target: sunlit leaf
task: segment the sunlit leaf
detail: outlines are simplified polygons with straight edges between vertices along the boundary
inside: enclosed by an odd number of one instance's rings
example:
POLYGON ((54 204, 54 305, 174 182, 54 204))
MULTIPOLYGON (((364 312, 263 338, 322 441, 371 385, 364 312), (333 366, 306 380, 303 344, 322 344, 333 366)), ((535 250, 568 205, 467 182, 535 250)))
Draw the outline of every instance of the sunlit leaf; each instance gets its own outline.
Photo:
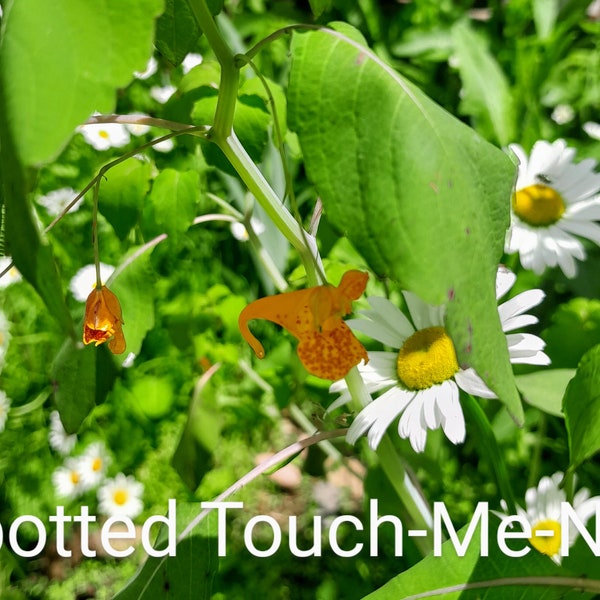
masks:
POLYGON ((116 89, 130 83, 134 70, 143 71, 151 53, 155 19, 163 9, 163 0, 102 0, 98 2, 83 2, 79 0, 19 0, 11 3, 3 22, 4 34, 0 43, 0 85, 6 95, 7 119, 13 131, 17 153, 24 164, 35 165, 52 159, 68 141, 77 125, 86 120, 95 110, 106 113, 113 111, 116 103, 116 89))
POLYGON ((569 440, 570 462, 573 468, 600 451, 600 345, 593 348, 585 354, 581 360, 575 376, 568 385, 565 396, 563 407, 569 440))
POLYGON ((524 401, 531 405, 536 407, 549 414, 562 417, 562 403, 566 388, 575 373, 575 369, 546 369, 531 373, 516 376, 517 387, 521 391, 524 401))
POLYGON ((472 116, 476 125, 482 132, 503 146, 515 140, 515 118, 512 95, 506 76, 483 40, 466 21, 461 21, 452 28, 452 37, 460 74, 463 85, 463 92, 460 108, 463 113, 472 116))
POLYGON ((299 136, 309 178, 313 181, 323 202, 329 220, 340 233, 347 235, 378 275, 390 277, 431 304, 447 303, 447 322, 461 365, 474 367, 507 406, 518 422, 522 419, 522 409, 510 367, 505 337, 501 332, 496 303, 494 283, 498 262, 502 254, 515 168, 503 152, 483 140, 468 127, 452 117, 363 46, 332 30, 293 35, 293 60, 288 97, 290 123, 299 136))

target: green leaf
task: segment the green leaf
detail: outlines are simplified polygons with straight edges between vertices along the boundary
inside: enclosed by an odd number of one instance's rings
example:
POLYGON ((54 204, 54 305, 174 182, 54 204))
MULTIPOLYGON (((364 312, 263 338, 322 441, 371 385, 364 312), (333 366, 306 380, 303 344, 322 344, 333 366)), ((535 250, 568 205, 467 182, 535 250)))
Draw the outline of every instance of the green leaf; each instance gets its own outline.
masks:
POLYGON ((190 226, 196 214, 196 206, 199 196, 199 187, 200 181, 197 171, 178 171, 167 167, 158 176, 154 182, 149 198, 153 211, 155 221, 169 235, 175 235, 185 232, 190 226))
POLYGON ((553 31, 559 12, 560 8, 558 0, 533 0, 533 16, 538 37, 543 40, 547 39, 553 31))
POLYGON ((517 386, 523 396, 524 401, 533 406, 549 414, 561 417, 563 416, 562 409, 563 397, 568 384, 575 374, 575 369, 547 369, 528 374, 518 375, 516 377, 517 386))
POLYGON ((162 12, 163 0, 102 0, 98 2, 83 2, 79 0, 20 0, 11 4, 4 17, 4 34, 0 42, 0 85, 6 93, 7 121, 12 128, 18 155, 25 165, 36 165, 51 160, 69 140, 76 126, 86 120, 95 111, 112 112, 116 103, 116 89, 130 83, 134 70, 143 70, 152 51, 155 18, 162 12))
POLYGON ((559 306, 552 316, 552 325, 541 334, 547 343, 546 352, 551 358, 553 367, 576 367, 583 355, 591 348, 600 342, 600 301, 595 299, 575 298, 559 306))
POLYGON ((326 10, 330 10, 332 4, 332 0, 309 0, 310 7, 313 14, 316 19, 326 10))
MULTIPOLYGON (((115 596, 113 600, 154 600, 161 598, 183 600, 207 600, 211 599, 212 583, 218 568, 216 534, 216 513, 210 515, 176 546, 176 556, 160 557, 148 557, 135 577, 115 596)), ((199 503, 176 503, 176 534, 180 535, 187 525, 200 511, 199 503)), ((167 526, 162 526, 154 547, 158 549, 166 548, 168 541, 167 526)))
POLYGON ((129 232, 138 221, 146 194, 149 190, 152 165, 148 162, 134 158, 119 164, 108 171, 100 187, 99 198, 99 209, 112 226, 120 240, 125 239, 129 232))
POLYGON ((508 81, 500 66, 488 49, 483 39, 476 33, 465 20, 453 26, 452 35, 459 71, 463 85, 463 95, 460 108, 462 113, 473 117, 478 129, 487 137, 493 139, 503 146, 515 140, 515 114, 512 95, 508 81))
MULTIPOLYGON (((567 570, 559 567, 546 557, 532 548, 527 555, 517 558, 506 556, 498 547, 496 534, 497 520, 491 517, 488 531, 477 525, 463 557, 458 555, 450 539, 441 546, 441 557, 429 555, 411 568, 397 576, 375 592, 366 596, 364 600, 401 600, 405 598, 438 597, 446 600, 469 599, 503 600, 509 597, 524 600, 546 600, 561 599, 590 598, 591 594, 571 590, 573 583, 567 580, 561 585, 552 585, 550 578, 541 585, 534 585, 535 578, 572 576, 567 570), (482 556, 481 534, 489 538, 489 556, 482 556), (468 585, 474 585, 473 591, 468 591, 468 585), (514 578, 523 578, 519 584, 514 578)), ((506 540, 507 546, 515 551, 527 544, 525 540, 506 540)), ((456 533, 460 541, 465 542, 467 526, 456 533)))
POLYGON ((581 360, 575 376, 568 385, 565 396, 563 406, 569 441, 570 459, 571 468, 575 468, 582 462, 596 453, 600 448, 600 344, 586 353, 581 360))
POLYGON ((294 35, 292 46, 293 58, 288 96, 290 126, 298 133, 308 174, 323 201, 328 219, 338 232, 347 236, 379 276, 392 278, 431 304, 447 304, 447 327, 454 342, 460 365, 474 367, 490 388, 495 391, 519 423, 522 419, 522 409, 508 358, 506 339, 501 331, 495 295, 495 280, 498 262, 503 252, 505 231, 509 223, 509 204, 515 169, 508 157, 438 106, 366 48, 336 32, 327 30, 294 35))
POLYGON ((10 254, 16 266, 26 280, 33 286, 44 302, 50 313, 59 324, 64 334, 74 338, 74 325, 62 291, 62 284, 51 248, 45 239, 41 237, 34 223, 30 205, 26 196, 27 192, 23 170, 15 154, 9 127, 4 109, 6 98, 0 85, 0 211, 5 210, 3 230, 5 234, 6 249, 10 254))
POLYGON ((74 342, 69 338, 63 345, 52 365, 52 378, 55 391, 54 396, 65 430, 69 433, 77 432, 81 424, 97 403, 102 402, 114 383, 116 372, 110 353, 104 345, 96 347, 92 345, 83 346, 82 342, 74 342))
POLYGON ((123 331, 126 342, 126 351, 120 356, 120 360, 124 360, 129 353, 139 354, 145 335, 154 325, 154 284, 155 276, 150 264, 149 247, 133 250, 129 259, 125 259, 124 266, 119 266, 107 283, 112 292, 117 296, 121 305, 124 324, 123 331))

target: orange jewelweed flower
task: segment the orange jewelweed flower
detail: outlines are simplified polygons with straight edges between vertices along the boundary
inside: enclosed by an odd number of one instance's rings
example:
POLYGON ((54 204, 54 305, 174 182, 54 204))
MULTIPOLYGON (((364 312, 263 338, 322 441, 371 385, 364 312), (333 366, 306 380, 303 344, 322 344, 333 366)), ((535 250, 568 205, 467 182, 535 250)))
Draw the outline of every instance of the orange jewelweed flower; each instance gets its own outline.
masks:
POLYGON ((242 335, 250 345, 258 358, 264 358, 265 352, 261 342, 250 332, 247 322, 253 319, 267 319, 285 328, 300 341, 297 350, 300 359, 308 372, 324 379, 336 380, 345 377, 350 369, 363 359, 368 363, 368 354, 341 317, 351 312, 352 301, 357 299, 364 293, 369 274, 352 269, 344 274, 338 287, 330 285, 323 285, 296 291, 260 298, 244 308, 239 317, 239 325, 242 335))
POLYGON ((117 296, 105 286, 93 290, 87 298, 84 321, 83 341, 86 345, 92 342, 97 346, 107 341, 110 351, 114 354, 120 354, 124 352, 126 345, 122 329, 123 322, 120 304, 117 296))

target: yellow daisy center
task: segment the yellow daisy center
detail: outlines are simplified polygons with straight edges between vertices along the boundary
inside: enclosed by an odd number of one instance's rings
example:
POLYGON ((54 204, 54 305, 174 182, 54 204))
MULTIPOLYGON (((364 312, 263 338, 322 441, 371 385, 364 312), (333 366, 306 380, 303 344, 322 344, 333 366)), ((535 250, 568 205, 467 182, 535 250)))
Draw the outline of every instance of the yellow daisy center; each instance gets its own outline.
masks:
POLYGON ((97 472, 101 470, 102 466, 102 459, 99 457, 97 457, 93 459, 91 467, 93 472, 97 472))
POLYGON ((104 139, 109 139, 109 135, 107 131, 103 130, 99 130, 98 133, 99 137, 103 138, 104 139))
POLYGON ((565 202, 559 193, 549 186, 542 184, 535 184, 519 190, 513 195, 512 204, 514 213, 523 221, 530 225, 539 227, 548 226, 559 221, 566 209, 565 202))
POLYGON ((559 553, 561 542, 561 526, 557 521, 548 519, 538 522, 532 529, 532 536, 529 541, 533 547, 541 553, 551 557, 559 553), (539 536, 535 533, 541 530, 546 531, 552 531, 553 535, 547 535, 539 536))
POLYGON ((113 499, 116 505, 122 506, 125 505, 128 499, 128 494, 127 490, 119 489, 114 492, 113 499))
POLYGON ((75 471, 71 471, 70 474, 70 478, 71 482, 73 485, 77 485, 79 483, 80 479, 80 478, 79 474, 75 471))
POLYGON ((397 371, 399 379, 409 390, 422 390, 450 379, 459 369, 454 346, 444 327, 436 326, 417 331, 406 340, 399 353, 397 361, 397 371))

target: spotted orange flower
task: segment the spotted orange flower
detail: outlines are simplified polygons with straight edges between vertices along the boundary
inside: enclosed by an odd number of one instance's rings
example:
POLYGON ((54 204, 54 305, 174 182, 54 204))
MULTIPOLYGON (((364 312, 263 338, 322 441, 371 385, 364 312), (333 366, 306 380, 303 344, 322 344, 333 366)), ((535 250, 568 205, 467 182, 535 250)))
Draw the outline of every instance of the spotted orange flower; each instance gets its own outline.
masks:
POLYGON ((239 317, 239 325, 242 335, 250 345, 258 358, 264 358, 265 352, 261 343, 249 330, 248 321, 255 319, 263 319, 271 321, 285 328, 300 341, 297 350, 300 359, 308 372, 321 378, 335 380, 345 377, 350 369, 362 360, 368 361, 368 355, 365 349, 341 318, 352 311, 352 301, 358 299, 365 290, 368 274, 353 269, 344 274, 338 287, 330 285, 323 285, 296 291, 260 298, 244 308, 239 317))
POLYGON ((113 354, 120 354, 124 352, 126 345, 122 329, 123 322, 120 304, 117 296, 104 285, 93 290, 87 297, 84 321, 83 339, 84 345, 94 342, 96 346, 108 341, 108 347, 113 354))

